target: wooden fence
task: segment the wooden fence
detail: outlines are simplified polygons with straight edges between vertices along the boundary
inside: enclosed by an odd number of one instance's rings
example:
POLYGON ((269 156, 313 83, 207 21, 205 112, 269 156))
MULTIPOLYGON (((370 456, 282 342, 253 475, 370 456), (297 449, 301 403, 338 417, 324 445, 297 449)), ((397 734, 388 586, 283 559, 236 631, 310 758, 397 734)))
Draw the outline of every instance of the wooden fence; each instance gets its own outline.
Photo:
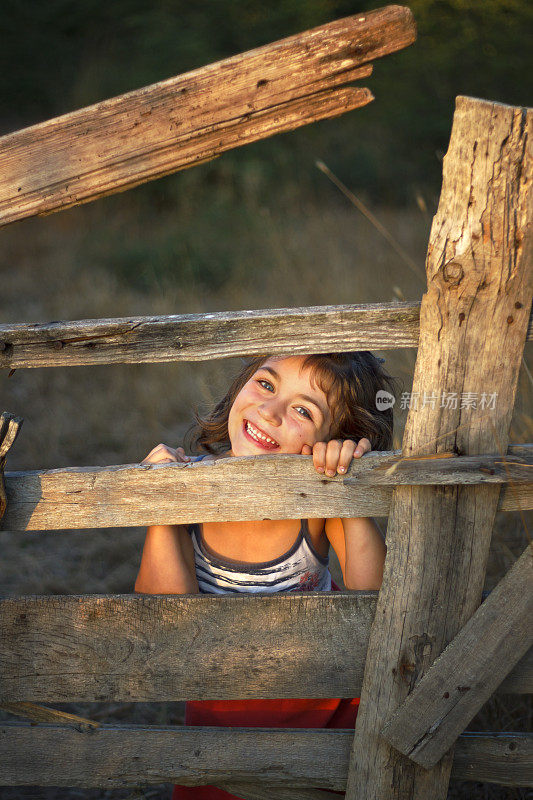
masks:
MULTIPOLYGON (((428 289, 421 302, 0 326, 0 365, 8 369, 203 359, 260 353, 303 352, 419 346, 412 392, 429 400, 410 407, 401 453, 374 453, 353 464, 345 478, 317 477, 308 458, 297 456, 228 459, 205 465, 87 467, 5 474, 6 509, 1 527, 14 531, 140 525, 217 519, 254 520, 268 503, 271 518, 389 515, 387 560, 381 592, 308 593, 273 596, 64 596, 7 598, 0 601, 0 707, 28 720, 0 724, 0 785, 125 787, 167 782, 217 784, 247 798, 319 799, 341 789, 349 799, 446 798, 449 777, 533 786, 533 737, 510 733, 461 733, 492 692, 533 692, 531 547, 494 591, 480 602, 495 511, 533 508, 533 444, 507 446, 523 344, 532 338, 530 313, 533 291, 531 252, 533 112, 459 96, 444 170, 443 188, 428 247, 428 289), (356 731, 155 727, 101 724, 34 704, 40 702, 171 701, 191 699, 354 697, 362 696, 356 731), (471 405, 430 400, 435 393, 479 392, 496 394, 496 407, 482 412, 471 405)), ((0 139, 0 213, 3 223, 72 206, 202 161, 235 146, 354 108, 372 99, 367 89, 338 88, 341 84, 370 74, 369 61, 412 43, 416 34, 409 10, 392 5, 372 13, 351 17, 0 139)), ((18 425, 6 416, 0 428, 0 474, 18 425)))

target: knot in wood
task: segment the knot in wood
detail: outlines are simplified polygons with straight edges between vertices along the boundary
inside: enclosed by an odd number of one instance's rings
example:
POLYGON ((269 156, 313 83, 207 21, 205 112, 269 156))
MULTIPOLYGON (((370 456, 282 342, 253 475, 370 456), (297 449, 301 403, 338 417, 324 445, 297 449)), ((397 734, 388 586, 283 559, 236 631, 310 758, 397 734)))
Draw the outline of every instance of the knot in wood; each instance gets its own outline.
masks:
POLYGON ((443 273, 444 281, 448 283, 452 286, 457 286, 461 281, 464 275, 463 269, 460 263, 456 261, 452 261, 444 265, 443 269, 443 273))

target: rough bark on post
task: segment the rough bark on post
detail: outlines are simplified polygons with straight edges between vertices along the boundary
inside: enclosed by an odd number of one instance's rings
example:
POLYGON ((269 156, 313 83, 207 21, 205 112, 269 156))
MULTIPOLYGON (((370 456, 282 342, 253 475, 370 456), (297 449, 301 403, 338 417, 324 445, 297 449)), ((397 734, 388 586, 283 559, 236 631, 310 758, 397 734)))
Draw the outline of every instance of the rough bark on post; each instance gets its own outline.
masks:
MULTIPOLYGON (((443 188, 430 237, 427 262, 428 289, 421 303, 419 347, 412 392, 420 393, 417 408, 412 401, 403 441, 404 456, 449 452, 470 456, 497 450, 505 453, 532 296, 533 271, 529 255, 531 251, 533 112, 489 102, 458 97, 449 149, 444 161, 443 188), (496 393, 495 410, 475 408, 461 392, 496 393), (456 392, 460 402, 452 402, 443 392, 456 392)), ((346 797, 355 800, 438 800, 446 797, 453 755, 453 748, 432 770, 425 770, 394 750, 379 734, 382 727, 440 653, 474 613, 480 602, 499 488, 487 486, 396 487, 389 516, 385 573, 369 644, 359 712, 350 763, 346 797)))

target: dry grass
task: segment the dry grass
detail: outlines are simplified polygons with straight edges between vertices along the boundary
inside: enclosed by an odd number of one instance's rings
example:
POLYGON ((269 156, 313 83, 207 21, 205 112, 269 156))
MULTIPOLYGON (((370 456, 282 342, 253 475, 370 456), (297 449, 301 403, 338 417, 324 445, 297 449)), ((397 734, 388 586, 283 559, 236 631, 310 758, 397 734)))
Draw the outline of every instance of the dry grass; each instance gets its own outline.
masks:
MULTIPOLYGON (((27 221, 2 231, 2 288, 0 310, 3 321, 39 321, 305 305, 387 301, 396 298, 419 299, 425 289, 368 222, 347 207, 328 207, 292 198, 273 208, 261 203, 257 193, 236 210, 206 208, 189 197, 179 206, 150 211, 134 191, 125 198, 112 198, 45 219, 27 221), (203 280, 201 266, 211 265, 213 281, 203 280)), ((159 440, 174 445, 181 441, 194 407, 212 403, 225 386, 234 362, 26 370, 2 376, 2 408, 24 416, 24 426, 8 463, 9 470, 139 462, 159 440)), ((0 581, 1 594, 131 593, 145 533, 141 528, 48 533, 0 533, 1 554, 0 581)), ((119 720, 140 723, 179 724, 183 721, 183 704, 71 704, 59 706, 64 710, 108 722, 119 720)), ((492 588, 528 542, 523 522, 531 523, 531 514, 498 514, 485 588, 492 588)), ((423 267, 430 220, 418 210, 380 210, 376 213, 403 248, 423 267)), ((531 725, 531 706, 522 697, 492 700, 473 722, 470 729, 527 730, 531 725)), ((137 795, 128 791, 0 788, 0 798, 123 798, 137 795)), ((533 387, 522 369, 510 440, 516 442, 532 441, 533 421, 529 415, 533 387)), ((526 798, 525 790, 469 783, 451 783, 450 798, 526 798)), ((388 371, 402 379, 406 392, 410 389, 416 353, 410 350, 386 353, 388 371)), ((168 798, 169 786, 148 789, 138 797, 168 798)), ((398 411, 395 446, 399 448, 406 412, 398 411)))

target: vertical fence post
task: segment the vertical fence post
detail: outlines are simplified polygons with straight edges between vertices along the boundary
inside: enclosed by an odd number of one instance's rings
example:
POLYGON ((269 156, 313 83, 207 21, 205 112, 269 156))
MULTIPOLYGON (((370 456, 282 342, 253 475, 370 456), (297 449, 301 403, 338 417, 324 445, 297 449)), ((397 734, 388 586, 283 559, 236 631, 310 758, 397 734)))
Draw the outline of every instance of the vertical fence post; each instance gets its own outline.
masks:
MULTIPOLYGON (((420 337, 410 408, 403 441, 403 456, 454 452, 465 456, 506 450, 518 377, 533 294, 531 252, 533 111, 462 97, 458 97, 449 149, 444 162, 443 184, 438 211, 433 222, 426 264, 428 287, 421 304, 420 337)), ((500 488, 492 486, 451 486, 403 486, 395 488, 389 516, 385 573, 369 644, 360 707, 350 761, 346 798, 356 800, 436 800, 446 797, 454 748, 430 771, 420 767, 392 748, 379 734, 387 718, 399 706, 438 655, 473 614, 481 600, 491 534, 500 488)))

